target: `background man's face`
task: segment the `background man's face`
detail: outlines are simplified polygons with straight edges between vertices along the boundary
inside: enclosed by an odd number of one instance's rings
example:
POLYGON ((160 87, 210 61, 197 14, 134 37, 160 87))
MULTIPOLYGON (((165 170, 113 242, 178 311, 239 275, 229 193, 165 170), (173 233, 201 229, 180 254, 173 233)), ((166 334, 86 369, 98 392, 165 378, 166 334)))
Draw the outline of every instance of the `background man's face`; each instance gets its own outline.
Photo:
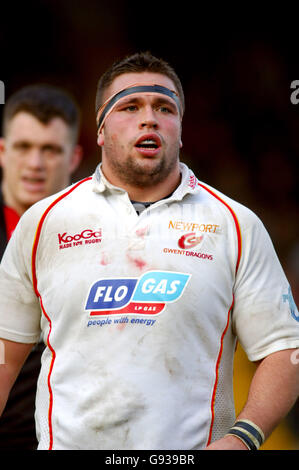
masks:
POLYGON ((53 118, 48 124, 44 124, 32 115, 25 112, 18 112, 8 124, 5 138, 0 140, 0 160, 3 174, 2 187, 5 203, 21 214, 33 204, 43 198, 61 190, 69 184, 71 174, 76 168, 80 159, 77 148, 74 144, 70 127, 59 117, 53 118))

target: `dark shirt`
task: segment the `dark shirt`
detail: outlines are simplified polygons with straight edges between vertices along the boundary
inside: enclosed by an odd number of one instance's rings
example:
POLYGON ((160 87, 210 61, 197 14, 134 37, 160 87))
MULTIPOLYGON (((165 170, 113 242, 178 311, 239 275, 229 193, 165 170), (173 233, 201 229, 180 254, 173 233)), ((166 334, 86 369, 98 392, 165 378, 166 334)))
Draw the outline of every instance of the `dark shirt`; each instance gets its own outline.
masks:
MULTIPOLYGON (((0 419, 0 450, 33 450, 37 448, 37 442, 34 417, 35 409, 36 386, 40 368, 41 355, 44 348, 43 344, 39 343, 34 348, 29 355, 12 389, 4 411, 0 419)), ((2 196, 0 193, 0 260, 5 250, 12 225, 17 223, 18 217, 14 214, 12 210, 4 210, 4 205, 2 196)))

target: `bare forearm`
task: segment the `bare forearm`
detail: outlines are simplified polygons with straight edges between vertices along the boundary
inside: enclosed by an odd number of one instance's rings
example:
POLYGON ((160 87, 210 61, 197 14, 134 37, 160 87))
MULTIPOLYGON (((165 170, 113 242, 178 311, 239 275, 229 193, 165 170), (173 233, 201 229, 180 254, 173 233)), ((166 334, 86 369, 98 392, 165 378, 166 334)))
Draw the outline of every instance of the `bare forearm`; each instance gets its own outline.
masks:
POLYGON ((247 419, 251 420, 259 426, 263 431, 266 438, 271 434, 274 429, 290 410, 298 397, 299 391, 299 367, 292 359, 292 354, 295 350, 286 350, 271 354, 260 363, 252 380, 250 388, 247 402, 237 419, 247 419))
POLYGON ((11 384, 12 380, 11 380, 7 365, 5 364, 1 364, 0 367, 0 385, 1 383, 0 392, 0 416, 1 416, 5 408, 9 393, 12 385, 11 384))
MULTIPOLYGON (((299 391, 299 368, 298 361, 292 360, 294 354, 294 350, 284 350, 272 354, 261 361, 255 373, 250 386, 247 402, 240 414, 238 415, 237 420, 248 419, 260 427, 267 439, 275 428, 291 409, 298 397, 299 391)), ((228 435, 212 444, 207 448, 211 450, 224 449, 246 449, 246 446, 235 436, 228 435)))
POLYGON ((2 339, 0 339, 1 343, 1 349, 2 353, 0 367, 0 417, 5 407, 11 389, 22 366, 31 350, 34 345, 30 344, 18 343, 2 339))

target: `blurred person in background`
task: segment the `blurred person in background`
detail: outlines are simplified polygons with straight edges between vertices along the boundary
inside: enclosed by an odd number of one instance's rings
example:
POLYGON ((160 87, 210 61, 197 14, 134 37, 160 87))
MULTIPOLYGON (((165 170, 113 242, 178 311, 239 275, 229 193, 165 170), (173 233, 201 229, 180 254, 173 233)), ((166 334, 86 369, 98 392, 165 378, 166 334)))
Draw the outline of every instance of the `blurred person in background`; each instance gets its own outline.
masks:
MULTIPOLYGON (((0 258, 20 218, 32 204, 63 189, 70 184, 72 173, 77 169, 82 157, 82 149, 78 142, 80 123, 80 112, 77 104, 72 96, 64 90, 47 84, 35 84, 20 89, 9 98, 4 108, 2 137, 0 141, 0 161, 2 172, 0 199, 0 258)), ((36 383, 40 368, 41 355, 44 348, 43 342, 39 342, 31 352, 14 385, 4 413, 0 421, 0 450, 22 449, 27 450, 36 449, 37 445, 34 416, 35 408, 36 383)))

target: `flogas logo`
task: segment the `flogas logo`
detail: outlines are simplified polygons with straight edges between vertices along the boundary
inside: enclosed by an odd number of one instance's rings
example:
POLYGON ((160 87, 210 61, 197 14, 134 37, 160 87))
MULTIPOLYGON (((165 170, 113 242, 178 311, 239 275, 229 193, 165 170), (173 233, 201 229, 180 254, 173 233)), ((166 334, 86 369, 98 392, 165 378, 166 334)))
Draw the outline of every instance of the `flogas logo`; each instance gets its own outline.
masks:
POLYGON ((167 303, 174 302, 180 298, 189 280, 191 275, 183 273, 164 271, 150 271, 137 278, 110 278, 100 279, 91 286, 88 296, 85 309, 90 312, 90 316, 97 315, 124 314, 149 314, 154 315, 162 312, 167 303))

